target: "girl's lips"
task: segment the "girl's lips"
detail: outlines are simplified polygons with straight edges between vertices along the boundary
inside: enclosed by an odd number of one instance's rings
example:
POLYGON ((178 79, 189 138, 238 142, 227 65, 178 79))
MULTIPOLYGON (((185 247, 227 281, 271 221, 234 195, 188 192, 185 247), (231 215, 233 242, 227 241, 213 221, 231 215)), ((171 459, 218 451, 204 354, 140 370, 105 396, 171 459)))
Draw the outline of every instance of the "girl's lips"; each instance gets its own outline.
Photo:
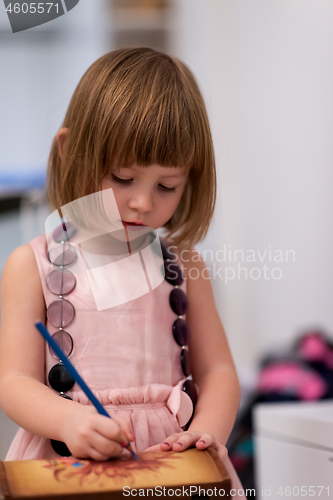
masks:
POLYGON ((140 223, 130 222, 122 221, 123 225, 126 226, 142 227, 145 227, 145 225, 140 223))
POLYGON ((139 231, 146 226, 142 224, 138 224, 133 222, 130 222, 122 221, 123 226, 127 228, 130 228, 130 231, 139 231))

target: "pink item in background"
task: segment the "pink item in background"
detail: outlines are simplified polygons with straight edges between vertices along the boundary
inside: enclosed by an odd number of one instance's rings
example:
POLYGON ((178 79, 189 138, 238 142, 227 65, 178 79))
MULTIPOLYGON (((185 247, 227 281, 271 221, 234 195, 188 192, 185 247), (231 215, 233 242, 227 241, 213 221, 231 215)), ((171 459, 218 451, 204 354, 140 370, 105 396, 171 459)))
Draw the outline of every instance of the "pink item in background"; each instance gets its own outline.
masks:
POLYGON ((323 338, 320 334, 316 333, 310 333, 300 340, 299 353, 303 359, 310 361, 324 361, 326 354, 327 346, 323 338))
POLYGON ((288 393, 294 393, 299 398, 307 401, 320 399, 327 391, 327 386, 323 379, 313 370, 306 369, 296 363, 290 362, 285 362, 272 365, 266 368, 264 368, 259 377, 258 386, 260 392, 265 393, 271 392, 288 393))
POLYGON ((333 347, 325 337, 319 332, 314 331, 307 334, 299 340, 298 351, 301 358, 309 362, 320 362, 326 365, 329 369, 333 369, 333 347))

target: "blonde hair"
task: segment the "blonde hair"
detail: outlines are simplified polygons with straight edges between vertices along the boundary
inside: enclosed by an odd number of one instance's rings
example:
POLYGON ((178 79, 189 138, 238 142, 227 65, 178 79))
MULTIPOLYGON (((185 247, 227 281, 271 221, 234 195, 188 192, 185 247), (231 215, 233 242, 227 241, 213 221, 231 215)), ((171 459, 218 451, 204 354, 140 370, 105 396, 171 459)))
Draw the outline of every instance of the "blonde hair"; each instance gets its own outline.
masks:
POLYGON ((69 128, 61 159, 56 138, 53 141, 48 164, 46 194, 49 204, 56 209, 74 200, 101 189, 101 182, 115 162, 121 167, 135 163, 141 166, 156 164, 167 167, 184 166, 188 168, 189 176, 182 198, 173 216, 165 225, 169 242, 182 247, 192 246, 205 237, 213 215, 216 197, 216 177, 214 153, 208 118, 203 98, 194 77, 186 65, 177 59, 149 48, 118 49, 108 53, 92 64, 81 79, 72 97, 62 127, 69 128))

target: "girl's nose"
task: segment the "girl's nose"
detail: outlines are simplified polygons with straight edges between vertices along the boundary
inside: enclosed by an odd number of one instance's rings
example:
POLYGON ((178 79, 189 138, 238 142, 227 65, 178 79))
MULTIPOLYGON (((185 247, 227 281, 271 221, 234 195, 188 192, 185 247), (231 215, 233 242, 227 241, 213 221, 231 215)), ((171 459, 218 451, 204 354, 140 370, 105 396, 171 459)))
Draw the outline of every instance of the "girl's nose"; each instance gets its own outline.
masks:
POLYGON ((138 210, 143 213, 149 212, 151 211, 153 207, 153 203, 151 194, 147 192, 138 192, 131 196, 131 197, 128 204, 130 208, 134 210, 138 210))

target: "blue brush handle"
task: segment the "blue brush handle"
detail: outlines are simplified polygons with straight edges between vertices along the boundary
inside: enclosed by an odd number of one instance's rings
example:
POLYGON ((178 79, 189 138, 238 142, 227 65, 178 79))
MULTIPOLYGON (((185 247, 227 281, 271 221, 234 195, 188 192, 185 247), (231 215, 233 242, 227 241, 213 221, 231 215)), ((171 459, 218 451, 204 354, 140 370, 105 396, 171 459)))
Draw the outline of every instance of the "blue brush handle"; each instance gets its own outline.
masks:
POLYGON ((106 411, 76 370, 72 364, 68 359, 62 350, 54 340, 48 332, 45 326, 40 322, 34 324, 41 334, 61 361, 70 375, 78 384, 99 413, 107 417, 112 418, 106 411))
MULTIPOLYGON (((36 322, 35 325, 43 337, 48 343, 53 350, 57 355, 59 359, 63 364, 68 372, 72 377, 78 384, 99 413, 109 418, 112 418, 106 411, 76 370, 57 343, 54 340, 49 333, 44 325, 40 322, 36 322)), ((127 446, 133 457, 134 457, 137 461, 138 457, 132 449, 131 450, 130 441, 127 446)))

